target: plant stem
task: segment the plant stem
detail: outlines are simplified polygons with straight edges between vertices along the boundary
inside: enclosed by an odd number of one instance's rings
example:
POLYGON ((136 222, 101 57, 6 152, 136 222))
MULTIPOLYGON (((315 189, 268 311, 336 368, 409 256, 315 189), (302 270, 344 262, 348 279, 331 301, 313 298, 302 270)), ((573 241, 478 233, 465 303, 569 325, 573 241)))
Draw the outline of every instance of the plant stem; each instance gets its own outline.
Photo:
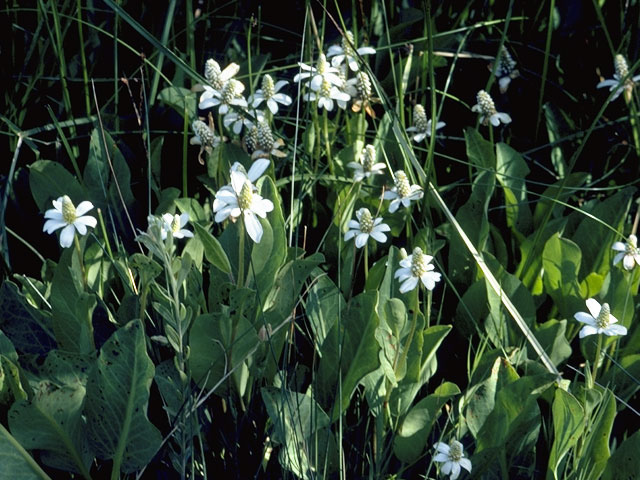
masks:
POLYGON ((83 261, 83 256, 79 241, 78 236, 74 234, 74 243, 81 271, 82 277, 83 286, 86 291, 87 289, 87 277, 83 261))
POLYGON ((368 247, 366 243, 364 246, 364 266, 365 280, 365 284, 368 277, 368 247))
POLYGON ((239 223, 239 242, 238 265, 238 287, 241 288, 244 283, 244 249, 245 239, 244 216, 239 223))
POLYGON ((599 358, 601 353, 602 343, 602 335, 598 333, 598 339, 594 361, 592 369, 592 381, 595 385, 597 374, 599 363, 599 358))

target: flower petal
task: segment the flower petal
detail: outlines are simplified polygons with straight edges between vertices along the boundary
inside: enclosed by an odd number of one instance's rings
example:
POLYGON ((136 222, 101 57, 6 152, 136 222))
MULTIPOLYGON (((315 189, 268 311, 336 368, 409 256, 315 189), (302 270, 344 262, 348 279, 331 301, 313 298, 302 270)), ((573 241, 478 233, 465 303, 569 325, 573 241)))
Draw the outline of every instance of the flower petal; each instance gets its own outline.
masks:
POLYGON ((76 208, 76 216, 79 216, 78 217, 82 216, 89 211, 94 208, 94 205, 89 201, 82 201, 76 208))
POLYGON ((595 318, 589 314, 585 312, 577 312, 574 316, 575 319, 580 322, 589 325, 594 326, 596 325, 595 320, 595 318))
POLYGON ((609 336, 626 335, 627 333, 627 328, 621 325, 615 324, 611 325, 610 325, 604 329, 604 333, 609 336))
POLYGON ((260 243, 263 233, 263 229, 261 224, 257 217, 250 211, 245 210, 244 214, 244 218, 245 226, 247 232, 251 239, 256 243, 260 243))
POLYGON ((590 335, 598 333, 598 329, 595 327, 590 325, 586 325, 580 330, 579 334, 579 338, 583 338, 590 335))
POLYGON ((73 224, 69 224, 62 231, 60 235, 60 243, 61 247, 66 248, 70 247, 73 241, 75 234, 75 228, 73 224))
POLYGON ((45 223, 43 227, 43 231, 50 234, 54 232, 54 231, 67 225, 66 221, 55 219, 50 219, 45 222, 45 223))
POLYGON ((369 233, 364 233, 360 232, 356 237, 355 242, 357 248, 361 248, 366 244, 369 237, 369 233))
POLYGON ((589 311, 594 318, 594 319, 597 318, 600 313, 601 307, 600 303, 596 300, 594 298, 590 298, 586 300, 586 304, 589 311))
POLYGON ((417 286, 419 278, 417 277, 412 276, 406 280, 402 283, 399 289, 400 293, 405 293, 412 290, 417 286))
POLYGON ((466 458, 461 458, 459 461, 460 466, 470 472, 472 471, 472 464, 470 460, 466 458))

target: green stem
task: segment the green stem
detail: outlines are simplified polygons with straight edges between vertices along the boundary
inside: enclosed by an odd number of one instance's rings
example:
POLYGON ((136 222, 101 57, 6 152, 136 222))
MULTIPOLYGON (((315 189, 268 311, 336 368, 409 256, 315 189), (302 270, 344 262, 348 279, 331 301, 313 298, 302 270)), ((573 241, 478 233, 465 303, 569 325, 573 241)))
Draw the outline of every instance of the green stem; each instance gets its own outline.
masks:
POLYGON ((592 371, 592 381, 595 385, 597 374, 599 363, 599 358, 601 353, 602 345, 602 335, 598 333, 598 339, 596 351, 593 364, 592 371))
POLYGON ((365 284, 368 277, 368 247, 366 243, 364 246, 364 266, 365 280, 365 284))
POLYGON ((328 113, 326 109, 323 109, 323 135, 325 143, 327 162, 329 167, 329 171, 334 174, 332 161, 331 154, 331 144, 329 139, 328 118, 328 113))
POLYGON ((105 246, 111 260, 113 260, 113 254, 108 237, 104 220, 101 209, 99 208, 98 207, 97 211, 102 234, 105 246))
POLYGON ((244 251, 245 237, 244 218, 242 215, 239 225, 239 244, 238 267, 238 287, 242 289, 244 282, 244 251))
POLYGON ((83 261, 83 256, 79 241, 78 236, 74 234, 74 243, 81 271, 82 278, 83 284, 84 289, 87 290, 87 277, 83 261))
POLYGON ((638 121, 638 111, 634 96, 628 103, 630 114, 630 125, 631 125, 634 142, 637 156, 640 156, 640 137, 638 121))

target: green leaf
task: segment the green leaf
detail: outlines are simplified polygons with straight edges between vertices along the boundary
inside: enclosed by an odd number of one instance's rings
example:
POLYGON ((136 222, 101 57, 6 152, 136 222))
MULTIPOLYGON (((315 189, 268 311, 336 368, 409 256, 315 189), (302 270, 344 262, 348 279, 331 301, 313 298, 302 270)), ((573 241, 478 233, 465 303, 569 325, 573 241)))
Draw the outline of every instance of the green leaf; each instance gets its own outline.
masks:
POLYGON ((540 324, 534 325, 534 334, 549 357, 556 366, 563 362, 570 357, 572 350, 570 345, 565 335, 567 323, 567 319, 559 320, 552 319, 540 324))
POLYGON ((509 146, 503 143, 498 143, 497 146, 496 178, 503 188, 505 198, 506 216, 508 226, 515 229, 520 232, 526 232, 530 229, 532 220, 532 215, 528 205, 525 178, 529 174, 529 169, 521 155, 509 146))
POLYGON ((374 336, 378 323, 378 317, 375 310, 377 299, 377 292, 366 292, 355 297, 348 303, 339 320, 331 329, 322 347, 322 355, 317 373, 316 392, 321 404, 328 406, 336 402, 332 412, 333 421, 337 419, 348 406, 353 392, 360 381, 364 376, 379 367, 378 353, 379 348, 374 336), (341 377, 341 396, 338 392, 338 383, 341 377))
POLYGON ((636 431, 635 433, 622 442, 609 458, 602 476, 602 480, 637 480, 640 469, 640 455, 637 454, 640 452, 640 431, 636 431))
POLYGON ((77 278, 82 275, 79 265, 73 265, 72 258, 76 253, 74 249, 66 249, 63 253, 54 274, 51 289, 51 303, 53 327, 57 342, 61 349, 82 354, 92 353, 95 349, 93 335, 92 315, 97 303, 95 295, 84 292, 82 286, 78 285, 77 278))
POLYGON ((490 141, 485 140, 479 132, 473 128, 466 128, 464 132, 467 156, 472 164, 479 167, 480 171, 485 170, 496 170, 496 157, 493 145, 490 141))
MULTIPOLYGON (((467 202, 459 208, 456 218, 460 225, 476 248, 480 251, 485 250, 489 233, 489 226, 487 212, 488 205, 495 187, 495 174, 488 171, 483 171, 476 177, 471 195, 467 202)), ((459 235, 452 235, 450 240, 449 257, 449 275, 455 283, 467 284, 471 283, 475 276, 476 266, 474 259, 468 252, 463 241, 459 235)))
POLYGON ((174 86, 170 86, 160 91, 158 95, 158 99, 173 108, 180 115, 190 120, 196 118, 196 95, 190 90, 186 88, 174 86))
POLYGON ((262 397, 269 417, 274 426, 273 440, 283 445, 279 457, 280 462, 283 467, 304 479, 322 477, 333 471, 338 463, 336 456, 336 446, 333 435, 329 429, 330 421, 329 417, 311 396, 281 388, 266 387, 261 389, 262 397))
POLYGON ((0 326, 18 352, 37 354, 45 354, 56 347, 56 344, 50 317, 45 311, 37 309, 27 302, 18 289, 17 285, 11 281, 5 280, 0 287, 0 326))
POLYGON ((580 248, 573 242, 555 233, 546 243, 542 255, 542 265, 544 269, 544 275, 543 280, 546 292, 553 298, 554 302, 563 318, 572 318, 575 313, 584 309, 584 302, 580 295, 580 285, 578 277, 582 256, 580 248))
POLYGON ((624 223, 629 211, 636 189, 632 187, 628 187, 617 192, 606 199, 597 201, 589 212, 592 216, 584 216, 572 237, 573 241, 579 246, 583 254, 583 260, 581 266, 581 275, 587 275, 593 272, 604 274, 609 271, 613 257, 615 253, 610 247, 619 237, 617 231, 624 231, 624 223))
POLYGON ((95 366, 89 377, 84 411, 87 421, 87 430, 90 444, 100 459, 112 459, 115 471, 131 473, 147 465, 160 446, 162 439, 160 432, 147 418, 147 408, 151 383, 154 375, 154 367, 146 351, 145 336, 142 323, 138 320, 134 320, 116 331, 102 347, 95 366))
POLYGON ((89 148, 89 154, 83 175, 83 181, 89 193, 90 198, 96 207, 106 211, 109 205, 120 215, 120 222, 124 222, 122 209, 134 203, 135 199, 131 190, 131 176, 129 168, 125 159, 118 147, 116 141, 106 132, 95 129, 92 132, 89 148), (121 204, 124 199, 124 206, 121 204))
POLYGON ((329 332, 337 320, 340 311, 342 311, 346 304, 345 300, 338 288, 325 272, 319 268, 315 268, 311 275, 314 279, 307 295, 305 311, 314 334, 313 338, 318 349, 321 348, 329 332))
POLYGON ((51 480, 51 478, 42 470, 31 456, 9 432, 0 422, 0 477, 24 480, 51 480))
POLYGON ((556 388, 552 407, 552 411, 554 430, 554 439, 550 454, 548 468, 547 478, 550 478, 551 474, 554 479, 558 479, 558 466, 570 448, 574 446, 578 440, 585 426, 585 422, 584 411, 580 403, 574 396, 560 388, 556 388))
POLYGON ((402 461, 408 463, 412 463, 417 460, 426 446, 432 428, 438 418, 445 403, 460 392, 459 388, 454 384, 449 382, 445 382, 436 388, 435 392, 421 400, 411 408, 402 422, 394 441, 394 454, 402 461))
POLYGON ((609 446, 611 433, 613 424, 616 414, 616 403, 613 393, 607 389, 604 393, 602 400, 591 425, 582 453, 579 458, 579 463, 575 470, 585 473, 585 480, 595 480, 599 479, 607 464, 610 454, 609 446))
POLYGON ((223 272, 228 274, 231 273, 231 265, 227 256, 219 241, 207 230, 199 224, 194 222, 193 224, 196 233, 203 245, 205 258, 214 266, 223 272))
POLYGON ((263 227, 264 233, 260 243, 253 245, 251 256, 251 266, 249 270, 249 278, 255 282, 255 288, 262 294, 270 291, 277 272, 282 266, 286 260, 286 235, 283 216, 281 208, 282 203, 279 197, 277 189, 271 178, 264 175, 257 184, 263 197, 272 201, 274 208, 272 212, 268 213, 266 220, 260 220, 263 227))
POLYGON ((507 385, 497 392, 494 408, 487 418, 476 437, 476 450, 472 459, 475 475, 481 475, 486 471, 500 471, 500 457, 504 458, 508 468, 512 461, 519 455, 531 452, 538 438, 540 427, 540 410, 537 403, 537 397, 545 390, 555 383, 556 378, 555 374, 542 374, 523 377, 507 385))
POLYGON ((9 425, 14 436, 28 450, 40 449, 40 458, 46 465, 63 470, 82 474, 86 478, 91 478, 89 470, 94 457, 87 442, 85 423, 81 413, 86 391, 82 385, 57 385, 43 379, 34 389, 35 395, 32 400, 24 400, 14 403, 8 414, 9 425))
POLYGON ((53 208, 52 201, 63 195, 68 195, 75 205, 87 199, 86 194, 75 177, 64 168, 60 163, 47 160, 39 160, 29 165, 29 179, 32 195, 40 211, 44 211, 53 208))

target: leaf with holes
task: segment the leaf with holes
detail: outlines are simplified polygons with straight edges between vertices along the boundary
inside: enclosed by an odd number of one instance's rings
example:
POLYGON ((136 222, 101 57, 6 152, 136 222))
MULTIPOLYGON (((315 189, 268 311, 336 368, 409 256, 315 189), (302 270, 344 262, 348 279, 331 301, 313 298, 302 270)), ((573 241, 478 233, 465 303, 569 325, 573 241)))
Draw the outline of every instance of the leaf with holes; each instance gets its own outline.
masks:
POLYGON ((147 418, 147 408, 151 383, 154 375, 154 366, 147 354, 144 330, 140 320, 134 320, 115 332, 102 347, 95 366, 88 379, 85 407, 84 411, 87 419, 87 430, 90 444, 99 458, 113 460, 114 470, 130 473, 144 467, 151 459, 158 449, 162 439, 159 431, 147 418))

